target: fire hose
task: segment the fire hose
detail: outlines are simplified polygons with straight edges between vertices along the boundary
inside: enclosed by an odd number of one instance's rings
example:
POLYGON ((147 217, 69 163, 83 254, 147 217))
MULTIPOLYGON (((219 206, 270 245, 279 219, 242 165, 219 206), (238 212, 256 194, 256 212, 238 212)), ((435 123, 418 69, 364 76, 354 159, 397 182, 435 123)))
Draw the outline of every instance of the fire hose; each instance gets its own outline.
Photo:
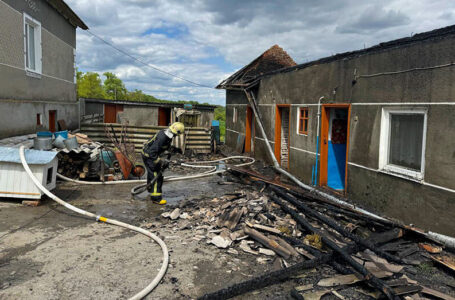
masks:
MULTIPOLYGON (((169 255, 167 247, 163 240, 151 232, 142 228, 128 224, 123 222, 97 215, 74 206, 66 202, 55 195, 45 188, 32 172, 26 161, 24 147, 22 145, 19 150, 21 162, 27 174, 38 188, 51 199, 70 210, 82 215, 95 219, 96 221, 103 222, 133 230, 146 236, 154 240, 161 247, 163 255, 163 261, 158 273, 152 281, 146 287, 129 299, 131 300, 142 299, 152 291, 160 282, 167 270, 169 262, 169 255)), ((185 164, 187 166, 202 168, 211 168, 211 170, 197 174, 188 176, 176 177, 168 177, 168 181, 173 181, 194 178, 199 178, 221 173, 228 170, 222 170, 216 171, 216 166, 208 166, 185 164)), ((237 159, 246 159, 250 160, 249 162, 237 165, 237 166, 253 164, 255 159, 241 156, 237 156, 206 162, 196 162, 196 164, 220 162, 236 158, 237 159)), ((68 179, 72 182, 88 184, 94 184, 91 182, 86 182, 73 180, 58 174, 61 179, 68 179)), ((111 183, 125 183, 144 182, 144 180, 125 180, 121 182, 117 181, 111 183)), ((100 183, 98 184, 109 184, 110 182, 100 183)))

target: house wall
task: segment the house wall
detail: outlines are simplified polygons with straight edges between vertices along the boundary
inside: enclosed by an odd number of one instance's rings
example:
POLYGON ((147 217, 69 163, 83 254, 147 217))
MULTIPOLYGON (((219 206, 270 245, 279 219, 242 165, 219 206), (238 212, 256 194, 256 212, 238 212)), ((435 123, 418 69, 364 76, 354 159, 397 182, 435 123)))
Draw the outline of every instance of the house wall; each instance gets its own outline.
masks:
MULTIPOLYGON (((275 104, 291 104, 290 161, 290 171, 307 184, 311 184, 312 170, 316 157, 317 101, 323 95, 323 103, 351 103, 350 133, 348 154, 347 195, 350 200, 371 210, 423 228, 451 235, 455 234, 455 163, 455 74, 453 66, 357 79, 353 85, 354 75, 372 74, 448 64, 454 61, 455 36, 447 35, 433 39, 364 54, 327 63, 316 64, 299 70, 274 75, 262 79, 256 96, 268 139, 274 142, 275 104), (379 151, 382 107, 407 108, 427 108, 427 125, 424 180, 419 182, 389 174, 379 169, 379 151), (309 106, 309 135, 297 135, 297 111, 300 106, 309 106)), ((235 148, 238 132, 244 133, 245 113, 239 113, 237 124, 232 123, 233 107, 245 112, 246 98, 239 92, 227 91, 227 144, 235 148)), ((264 144, 256 134, 254 155, 259 158, 267 158, 267 153, 264 144)))
POLYGON ((147 125, 154 126, 158 126, 158 107, 154 107, 150 106, 151 107, 141 106, 134 106, 124 105, 124 110, 121 114, 121 118, 126 118, 129 122, 130 125, 140 126, 147 125))
POLYGON ((30 133, 36 131, 36 111, 45 111, 47 116, 49 110, 57 110, 57 119, 64 119, 71 129, 78 127, 78 114, 79 110, 76 97, 76 86, 74 82, 74 58, 76 39, 76 32, 73 26, 44 0, 28 1, 0 0, 0 35, 2 39, 0 46, 0 120, 9 120, 5 126, 0 128, 0 137, 5 137, 20 134, 30 133), (42 63, 42 74, 37 76, 29 76, 25 69, 24 54, 24 37, 23 11, 41 23, 42 63), (20 112, 21 118, 17 119, 10 118, 12 110, 17 116, 20 112))

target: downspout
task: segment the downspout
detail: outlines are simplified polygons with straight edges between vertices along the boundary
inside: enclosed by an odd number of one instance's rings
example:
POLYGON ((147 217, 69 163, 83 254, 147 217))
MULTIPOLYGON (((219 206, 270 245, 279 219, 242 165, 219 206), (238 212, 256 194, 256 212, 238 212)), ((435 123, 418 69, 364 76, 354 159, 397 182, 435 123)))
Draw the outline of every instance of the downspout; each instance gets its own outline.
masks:
POLYGON ((318 172, 319 152, 319 148, 320 128, 321 108, 321 102, 324 98, 324 96, 321 96, 318 101, 318 105, 317 122, 317 128, 316 153, 316 159, 315 164, 313 167, 313 175, 312 182, 313 186, 317 186, 318 180, 318 172))
MULTIPOLYGON (((276 171, 286 176, 300 187, 327 199, 333 202, 344 206, 375 219, 389 223, 393 226, 398 226, 395 222, 372 213, 324 192, 305 184, 284 169, 282 169, 275 156, 268 139, 262 124, 262 120, 259 116, 253 92, 246 88, 243 89, 255 115, 255 119, 265 142, 269 155, 273 162, 273 165, 276 171)), ((426 232, 419 230, 413 230, 428 238, 439 242, 449 248, 454 249, 455 243, 455 238, 431 232, 426 232)), ((410 226, 405 226, 403 227, 407 228, 410 226)), ((323 100, 321 96, 320 101, 323 100)))

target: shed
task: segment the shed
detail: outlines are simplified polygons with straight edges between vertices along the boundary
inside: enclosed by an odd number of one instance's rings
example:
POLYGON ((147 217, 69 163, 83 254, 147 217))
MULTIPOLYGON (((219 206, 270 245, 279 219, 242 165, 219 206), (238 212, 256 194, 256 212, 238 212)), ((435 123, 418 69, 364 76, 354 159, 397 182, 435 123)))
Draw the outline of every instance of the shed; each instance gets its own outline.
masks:
MULTIPOLYGON (((18 148, 0 147, 0 197, 35 199, 40 199, 43 193, 35 185, 22 166, 18 148)), ((56 187, 56 177, 58 161, 56 156, 58 152, 31 150, 25 150, 25 158, 31 170, 35 176, 49 191, 56 187)))

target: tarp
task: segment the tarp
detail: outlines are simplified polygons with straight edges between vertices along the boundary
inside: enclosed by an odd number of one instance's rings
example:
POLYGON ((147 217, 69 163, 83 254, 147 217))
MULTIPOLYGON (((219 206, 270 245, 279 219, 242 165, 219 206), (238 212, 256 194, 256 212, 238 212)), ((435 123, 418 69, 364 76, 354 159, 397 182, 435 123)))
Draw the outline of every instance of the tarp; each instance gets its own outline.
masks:
MULTIPOLYGON (((25 157, 28 164, 37 165, 43 165, 47 164, 53 160, 57 154, 57 152, 50 151, 46 151, 34 150, 27 149, 25 152, 25 157)), ((19 154, 19 149, 17 148, 4 147, 0 147, 0 162, 22 163, 21 162, 19 154)))

